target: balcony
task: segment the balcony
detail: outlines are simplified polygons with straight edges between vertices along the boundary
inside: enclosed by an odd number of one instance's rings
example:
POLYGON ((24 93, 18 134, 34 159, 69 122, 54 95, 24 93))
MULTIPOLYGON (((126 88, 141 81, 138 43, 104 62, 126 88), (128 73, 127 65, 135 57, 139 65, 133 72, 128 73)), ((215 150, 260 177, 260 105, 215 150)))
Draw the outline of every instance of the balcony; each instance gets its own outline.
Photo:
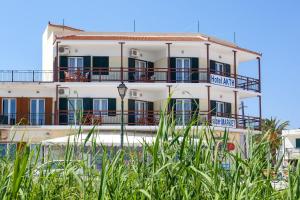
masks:
POLYGON ((291 160, 295 160, 293 159, 298 160, 300 157, 300 149, 298 148, 286 148, 285 151, 286 154, 288 159, 291 160))
MULTIPOLYGON (((0 125, 17 125, 15 124, 36 126, 49 125, 94 125, 98 126, 105 125, 121 125, 121 111, 100 111, 81 111, 83 112, 65 111, 61 110, 56 114, 52 113, 26 114, 18 114, 0 115, 0 125), (57 119, 57 123, 55 123, 55 119, 57 119)), ((212 116, 207 112, 197 112, 199 121, 197 125, 203 125, 210 124, 216 127, 221 127, 245 129, 260 130, 260 118, 256 117, 244 116, 225 113, 217 113, 212 116)), ((124 122, 126 125, 139 126, 157 126, 159 123, 160 115, 160 111, 150 111, 146 112, 142 111, 124 111, 124 122)), ((195 114, 195 111, 176 111, 173 116, 178 126, 187 125, 195 114)))
MULTIPOLYGON (((123 73, 123 80, 127 82, 161 83, 210 83, 227 87, 238 88, 249 91, 260 92, 260 83, 258 79, 237 75, 236 77, 232 74, 222 74, 215 72, 209 71, 206 69, 194 69, 184 70, 174 69, 168 70, 168 68, 155 68, 152 70, 140 71, 136 69, 124 68, 123 73)), ((52 71, 30 70, 0 70, 0 82, 52 82, 56 80, 60 82, 121 82, 121 69, 112 67, 106 70, 73 70, 69 71, 65 70, 59 70, 58 75, 54 77, 55 73, 52 71)))

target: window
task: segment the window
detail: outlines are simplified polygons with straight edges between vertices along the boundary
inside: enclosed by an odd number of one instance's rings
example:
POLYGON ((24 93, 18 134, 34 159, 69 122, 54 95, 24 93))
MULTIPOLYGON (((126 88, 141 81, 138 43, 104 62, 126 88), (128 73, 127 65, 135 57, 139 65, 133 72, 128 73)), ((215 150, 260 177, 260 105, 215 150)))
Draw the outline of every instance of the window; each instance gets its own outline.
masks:
POLYGON ((83 69, 83 57, 68 57, 68 70, 70 73, 74 73, 78 71, 82 71, 83 69))
POLYGON ((216 110, 217 116, 218 114, 221 115, 225 113, 225 103, 223 102, 216 102, 216 110))
POLYGON ((225 64, 221 63, 216 62, 215 66, 216 70, 216 74, 224 75, 222 74, 226 71, 224 69, 224 65, 225 64))
POLYGON ((142 101, 135 101, 135 122, 138 123, 142 123, 147 121, 148 113, 148 102, 142 101))
POLYGON ((180 125, 184 125, 188 123, 191 118, 191 115, 192 103, 191 99, 176 99, 176 116, 177 124, 180 125))
POLYGON ((2 108, 3 108, 2 112, 3 116, 3 120, 4 124, 7 124, 12 125, 16 123, 16 99, 14 98, 4 98, 2 102, 2 108))
POLYGON ((30 124, 33 125, 44 125, 45 123, 45 100, 43 99, 31 99, 30 102, 30 124))
POLYGON ((185 81, 189 81, 190 79, 190 59, 188 58, 176 58, 176 81, 180 81, 184 82, 185 81))
POLYGON ((108 114, 108 99, 94 99, 93 102, 93 114, 97 116, 107 116, 108 114))
POLYGON ((135 75, 136 80, 140 80, 144 78, 146 78, 147 64, 147 62, 140 60, 135 60, 135 65, 136 71, 135 75))
POLYGON ((81 99, 69 99, 68 102, 68 120, 69 124, 78 124, 80 120, 80 116, 83 108, 83 100, 81 99))
POLYGON ((300 138, 296 138, 296 142, 295 140, 296 144, 296 148, 300 148, 300 138))

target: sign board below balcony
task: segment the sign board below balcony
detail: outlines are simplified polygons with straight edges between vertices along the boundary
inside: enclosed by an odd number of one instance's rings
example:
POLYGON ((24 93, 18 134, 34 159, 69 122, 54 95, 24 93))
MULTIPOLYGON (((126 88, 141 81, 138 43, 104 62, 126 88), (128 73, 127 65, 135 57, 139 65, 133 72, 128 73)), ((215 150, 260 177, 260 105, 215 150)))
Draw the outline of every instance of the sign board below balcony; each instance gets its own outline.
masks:
POLYGON ((214 126, 221 127, 232 128, 236 128, 236 120, 232 118, 228 118, 222 117, 212 116, 212 125, 214 126))
POLYGON ((211 74, 210 77, 210 82, 213 84, 220 85, 228 87, 230 87, 234 88, 235 86, 235 80, 234 78, 222 76, 214 74, 211 74))

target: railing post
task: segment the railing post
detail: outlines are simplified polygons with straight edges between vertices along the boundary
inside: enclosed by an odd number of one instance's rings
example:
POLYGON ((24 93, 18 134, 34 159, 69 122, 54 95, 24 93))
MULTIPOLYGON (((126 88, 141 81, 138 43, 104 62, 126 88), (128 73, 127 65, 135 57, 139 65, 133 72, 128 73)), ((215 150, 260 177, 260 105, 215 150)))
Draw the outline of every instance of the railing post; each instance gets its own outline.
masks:
POLYGON ((12 78, 12 82, 14 82, 14 71, 12 69, 11 74, 12 78))
POLYGON ((33 78, 33 82, 35 82, 34 76, 35 74, 34 73, 34 69, 32 72, 33 78))

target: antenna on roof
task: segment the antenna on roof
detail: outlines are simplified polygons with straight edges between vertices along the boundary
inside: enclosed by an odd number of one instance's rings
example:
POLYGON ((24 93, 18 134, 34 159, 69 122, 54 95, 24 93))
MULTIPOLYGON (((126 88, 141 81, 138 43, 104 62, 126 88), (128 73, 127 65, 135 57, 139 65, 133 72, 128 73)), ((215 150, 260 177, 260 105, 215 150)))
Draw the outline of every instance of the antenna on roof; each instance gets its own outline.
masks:
POLYGON ((233 39, 235 45, 236 43, 236 32, 234 32, 233 39))
POLYGON ((199 21, 198 19, 197 26, 198 34, 200 31, 200 26, 199 21))
POLYGON ((133 28, 134 32, 136 31, 136 27, 135 20, 134 18, 133 24, 133 28))

